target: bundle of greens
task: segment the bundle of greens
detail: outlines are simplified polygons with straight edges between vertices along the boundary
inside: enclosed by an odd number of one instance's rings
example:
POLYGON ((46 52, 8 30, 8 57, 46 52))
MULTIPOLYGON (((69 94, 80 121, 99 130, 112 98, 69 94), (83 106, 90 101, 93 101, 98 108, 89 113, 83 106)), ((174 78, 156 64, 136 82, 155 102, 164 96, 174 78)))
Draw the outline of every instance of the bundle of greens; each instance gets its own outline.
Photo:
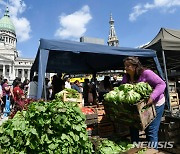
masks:
POLYGON ((149 97, 152 92, 152 88, 148 83, 142 82, 140 82, 134 85, 134 90, 138 93, 144 98, 149 98, 149 97))
POLYGON ((76 103, 72 102, 65 102, 65 103, 57 99, 50 102, 34 102, 29 105, 27 111, 17 112, 13 119, 7 121, 3 123, 0 127, 0 153, 15 153, 19 154, 32 153, 47 154, 45 153, 51 154, 58 153, 65 154, 70 153, 68 154, 77 153, 92 153, 92 143, 89 141, 86 129, 85 121, 85 117, 76 103))
POLYGON ((106 139, 104 140, 102 140, 98 146, 95 152, 95 154, 116 154, 125 152, 130 149, 135 147, 133 146, 135 145, 131 144, 127 143, 129 142, 117 142, 117 143, 113 141, 106 139))
POLYGON ((125 103, 134 104, 138 102, 142 99, 147 99, 150 95, 152 93, 152 89, 150 85, 149 84, 144 82, 139 82, 141 83, 133 84, 123 84, 118 87, 118 88, 116 87, 111 91, 104 96, 105 101, 109 102, 113 102, 114 104, 125 103))

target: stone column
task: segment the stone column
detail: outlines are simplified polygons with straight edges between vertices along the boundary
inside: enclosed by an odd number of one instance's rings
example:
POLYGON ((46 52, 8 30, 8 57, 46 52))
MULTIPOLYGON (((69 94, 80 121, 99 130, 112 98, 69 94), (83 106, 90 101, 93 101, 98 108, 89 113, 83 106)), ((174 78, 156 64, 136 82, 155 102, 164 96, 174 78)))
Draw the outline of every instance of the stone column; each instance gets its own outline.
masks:
POLYGON ((12 68, 10 64, 9 67, 9 75, 12 79, 11 74, 12 76, 12 68))
POLYGON ((3 78, 5 78, 5 65, 3 63, 3 78))
POLYGON ((15 69, 15 77, 18 77, 18 69, 15 69))
POLYGON ((23 82, 25 78, 24 75, 24 69, 22 69, 22 79, 21 77, 22 81, 23 82))
POLYGON ((27 74, 28 72, 27 77, 30 81, 30 70, 29 68, 27 74))
POLYGON ((15 76, 15 72, 14 63, 12 66, 12 78, 14 81, 16 74, 15 76))

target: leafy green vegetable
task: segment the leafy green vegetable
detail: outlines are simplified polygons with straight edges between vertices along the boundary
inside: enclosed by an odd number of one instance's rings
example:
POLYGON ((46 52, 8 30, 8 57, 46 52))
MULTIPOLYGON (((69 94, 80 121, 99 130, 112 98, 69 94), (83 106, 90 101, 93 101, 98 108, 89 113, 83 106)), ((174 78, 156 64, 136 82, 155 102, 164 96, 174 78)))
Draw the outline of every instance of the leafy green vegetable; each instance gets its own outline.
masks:
POLYGON ((104 100, 108 101, 109 102, 116 102, 117 100, 117 92, 115 91, 110 91, 110 92, 104 95, 104 100))
POLYGON ((117 99, 119 103, 123 103, 125 100, 126 95, 125 95, 124 91, 119 91, 117 94, 117 99))
POLYGON ((133 90, 134 86, 133 84, 130 84, 126 83, 128 84, 123 84, 119 86, 119 90, 121 90, 125 92, 127 92, 131 90, 133 90))
POLYGON ((133 104, 138 102, 139 100, 140 102, 141 96, 141 95, 133 90, 131 90, 127 92, 125 98, 124 102, 126 103, 133 104))
POLYGON ((138 93, 144 98, 149 98, 149 97, 152 92, 152 88, 148 83, 142 82, 137 83, 134 87, 134 90, 138 93))
POLYGON ((129 142, 117 142, 106 139, 105 139, 101 141, 100 142, 95 152, 95 154, 116 154, 125 152, 130 149, 135 147, 133 146, 135 145, 131 144, 127 143, 129 142))
POLYGON ((17 154, 22 153, 26 154, 31 153, 37 153, 41 154, 52 153, 52 154, 57 153, 66 154, 79 153, 79 154, 83 153, 92 154, 92 143, 89 141, 86 129, 85 121, 85 117, 76 103, 72 102, 63 102, 58 100, 54 100, 50 102, 35 102, 30 104, 27 111, 17 112, 13 119, 11 119, 3 123, 0 127, 0 153, 10 154, 13 153, 17 154))
POLYGON ((111 91, 104 96, 105 101, 115 103, 113 104, 123 103, 134 104, 141 100, 141 99, 145 99, 149 98, 149 97, 152 92, 152 88, 148 83, 142 82, 140 82, 136 84, 123 84, 118 87, 115 87, 114 90, 111 91))

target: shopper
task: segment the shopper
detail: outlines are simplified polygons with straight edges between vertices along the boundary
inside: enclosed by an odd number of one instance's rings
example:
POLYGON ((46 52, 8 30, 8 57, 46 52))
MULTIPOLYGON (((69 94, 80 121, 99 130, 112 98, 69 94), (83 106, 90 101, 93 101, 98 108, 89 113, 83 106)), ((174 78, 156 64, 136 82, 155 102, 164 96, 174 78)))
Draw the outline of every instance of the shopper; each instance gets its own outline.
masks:
POLYGON ((8 117, 10 113, 10 107, 11 103, 14 98, 13 92, 11 87, 12 86, 8 85, 8 80, 6 79, 4 79, 3 83, 2 81, 2 85, 3 99, 2 97, 3 103, 1 107, 2 107, 3 114, 4 112, 4 117, 8 117))
POLYGON ((21 90, 22 84, 19 80, 18 82, 16 82, 15 86, 14 84, 13 92, 14 96, 15 108, 19 110, 22 110, 24 106, 24 100, 25 98, 24 93, 22 88, 21 90))
POLYGON ((82 92, 80 83, 77 79, 72 86, 72 89, 75 89, 77 92, 82 93, 82 92))
POLYGON ((98 92, 99 96, 98 100, 99 98, 99 102, 102 102, 104 98, 104 94, 108 93, 109 92, 113 89, 110 79, 110 76, 106 76, 105 75, 104 80, 101 81, 98 87, 98 92))
POLYGON ((34 76, 33 78, 33 82, 32 80, 29 84, 27 95, 27 98, 31 99, 35 99, 36 101, 37 97, 38 83, 38 76, 34 76))
MULTIPOLYGON (((154 147, 153 148, 157 149, 158 139, 158 132, 160 124, 164 109, 165 103, 164 91, 166 87, 166 85, 164 81, 156 74, 151 70, 149 69, 145 69, 141 64, 138 58, 136 57, 128 57, 124 59, 124 64, 126 72, 126 73, 123 78, 122 83, 122 84, 126 83, 130 83, 147 82, 153 89, 152 93, 151 93, 149 98, 147 102, 147 106, 149 106, 153 104, 155 105, 156 113, 157 114, 156 117, 151 123, 145 130, 146 136, 148 141, 152 143, 153 143, 154 147)), ((132 141, 139 141, 139 130, 130 128, 131 137, 132 141)))

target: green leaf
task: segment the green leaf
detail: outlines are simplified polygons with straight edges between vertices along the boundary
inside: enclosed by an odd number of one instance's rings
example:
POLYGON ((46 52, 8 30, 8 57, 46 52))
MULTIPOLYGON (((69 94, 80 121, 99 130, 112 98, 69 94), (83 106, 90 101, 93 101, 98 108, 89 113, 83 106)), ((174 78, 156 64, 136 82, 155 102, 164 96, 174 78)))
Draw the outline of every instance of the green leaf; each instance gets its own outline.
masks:
POLYGON ((48 146, 51 150, 52 150, 56 149, 58 146, 58 144, 53 144, 53 143, 48 146))

